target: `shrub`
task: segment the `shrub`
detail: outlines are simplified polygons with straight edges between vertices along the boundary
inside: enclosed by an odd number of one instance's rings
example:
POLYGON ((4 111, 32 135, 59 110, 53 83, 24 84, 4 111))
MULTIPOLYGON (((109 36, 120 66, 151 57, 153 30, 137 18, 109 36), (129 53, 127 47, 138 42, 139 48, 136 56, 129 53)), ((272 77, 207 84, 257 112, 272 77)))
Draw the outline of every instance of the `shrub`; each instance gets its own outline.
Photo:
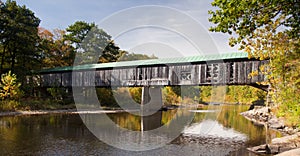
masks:
POLYGON ((63 101, 66 96, 66 92, 64 88, 57 87, 53 87, 51 88, 47 88, 47 90, 53 98, 54 100, 59 101, 57 102, 63 101))
POLYGON ((22 93, 21 92, 19 88, 21 85, 21 83, 17 82, 17 77, 16 75, 11 73, 11 71, 7 72, 9 73, 3 74, 1 75, 0 92, 0 97, 3 99, 16 99, 20 97, 22 93))
POLYGON ((16 75, 11 73, 11 71, 8 71, 10 72, 1 75, 0 90, 0 97, 2 100, 0 104, 1 106, 1 110, 7 110, 9 111, 17 109, 17 106, 18 108, 20 104, 17 99, 18 99, 21 97, 22 93, 19 87, 21 86, 21 83, 17 82, 17 77, 16 75))

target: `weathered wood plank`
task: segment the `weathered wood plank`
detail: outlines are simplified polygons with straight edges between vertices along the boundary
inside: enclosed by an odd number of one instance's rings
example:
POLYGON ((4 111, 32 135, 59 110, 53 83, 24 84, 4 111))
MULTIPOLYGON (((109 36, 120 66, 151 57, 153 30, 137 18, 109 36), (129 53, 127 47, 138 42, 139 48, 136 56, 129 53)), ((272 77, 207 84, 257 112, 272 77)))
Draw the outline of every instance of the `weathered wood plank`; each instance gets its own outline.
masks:
POLYGON ((238 67, 239 65, 238 70, 238 84, 244 84, 245 82, 245 73, 244 68, 245 70, 244 65, 244 63, 242 62, 238 62, 238 67))
POLYGON ((86 86, 95 86, 95 72, 93 71, 84 71, 83 74, 83 85, 86 86))
POLYGON ((192 79, 192 83, 196 85, 197 84, 198 84, 200 80, 199 77, 199 70, 200 66, 198 65, 193 65, 192 79))
POLYGON ((245 73, 246 79, 246 84, 250 84, 251 83, 251 79, 252 79, 250 75, 252 71, 251 70, 251 62, 245 62, 246 69, 245 73))
POLYGON ((168 73, 169 75, 168 67, 164 66, 166 67, 163 67, 163 74, 162 78, 164 79, 168 79, 168 73))
POLYGON ((112 70, 111 81, 111 85, 114 86, 120 86, 121 85, 120 80, 120 69, 114 69, 112 70))
POLYGON ((170 80, 170 85, 178 85, 179 83, 179 75, 180 77, 179 72, 178 74, 175 66, 171 66, 173 67, 169 67, 170 71, 169 82, 170 80))
POLYGON ((52 73, 47 75, 49 76, 47 78, 49 79, 47 81, 49 82, 48 85, 53 86, 61 86, 62 79, 61 75, 62 77, 61 73, 52 73))
POLYGON ((151 67, 151 79, 156 79, 158 78, 157 74, 158 76, 158 72, 157 68, 159 67, 151 67))
POLYGON ((111 72, 113 71, 109 70, 104 70, 105 75, 104 76, 104 82, 106 86, 110 86, 111 84, 111 72))
POLYGON ((221 84, 225 84, 225 80, 226 74, 225 76, 226 70, 226 64, 224 63, 219 63, 219 69, 218 73, 219 71, 218 79, 218 83, 221 84))
POLYGON ((233 67, 234 74, 233 81, 234 84, 238 84, 238 80, 239 78, 238 73, 239 75, 239 66, 238 62, 234 62, 233 67))
POLYGON ((231 64, 228 62, 224 64, 224 69, 225 67, 224 72, 224 82, 225 84, 229 84, 232 82, 230 80, 232 79, 230 79, 232 75, 231 72, 231 64))
POLYGON ((101 77, 101 71, 95 71, 95 86, 102 86, 103 84, 101 77))
POLYGON ((71 87, 72 85, 72 72, 65 72, 67 73, 62 73, 62 86, 65 87, 71 87))
POLYGON ((79 86, 83 86, 83 76, 82 78, 83 72, 73 72, 72 75, 73 73, 72 80, 72 86, 77 86, 75 87, 79 86))
MULTIPOLYGON (((259 62, 257 61, 253 61, 252 64, 252 71, 258 71, 259 69, 259 62)), ((254 83, 258 82, 258 76, 253 76, 251 80, 252 83, 254 83)))
POLYGON ((201 71, 200 80, 200 84, 205 84, 206 83, 206 79, 207 75, 206 77, 207 69, 207 65, 205 64, 201 64, 201 71))

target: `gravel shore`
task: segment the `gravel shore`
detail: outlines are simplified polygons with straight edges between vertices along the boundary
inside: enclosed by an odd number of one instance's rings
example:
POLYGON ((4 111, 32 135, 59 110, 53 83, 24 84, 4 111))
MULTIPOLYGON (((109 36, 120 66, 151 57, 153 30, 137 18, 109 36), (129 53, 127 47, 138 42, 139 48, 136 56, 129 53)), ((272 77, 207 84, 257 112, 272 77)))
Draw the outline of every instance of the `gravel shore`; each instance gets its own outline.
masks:
POLYGON ((53 114, 89 114, 106 113, 114 113, 125 112, 125 110, 88 110, 84 111, 82 110, 78 111, 77 109, 69 109, 65 110, 39 110, 27 111, 23 111, 5 112, 0 112, 0 117, 3 116, 11 116, 28 115, 36 115, 53 114))

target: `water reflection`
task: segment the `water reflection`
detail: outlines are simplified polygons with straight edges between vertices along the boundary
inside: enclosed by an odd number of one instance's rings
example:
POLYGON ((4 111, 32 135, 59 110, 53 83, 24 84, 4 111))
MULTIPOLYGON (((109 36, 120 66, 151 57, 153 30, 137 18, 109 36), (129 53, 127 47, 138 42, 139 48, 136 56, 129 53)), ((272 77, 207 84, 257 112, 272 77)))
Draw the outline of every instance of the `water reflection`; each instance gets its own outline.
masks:
POLYGON ((230 139, 246 141, 247 137, 246 135, 236 131, 234 129, 230 128, 226 128, 222 125, 217 122, 218 121, 210 120, 204 120, 200 123, 196 123, 192 125, 185 128, 183 132, 184 137, 185 136, 189 136, 194 137, 192 136, 201 137, 211 137, 215 138, 217 137, 226 139, 230 139))
MULTIPOLYGON (((143 155, 199 155, 200 152, 204 155, 243 155, 241 154, 249 155, 245 149, 248 146, 252 146, 265 143, 266 139, 278 136, 279 134, 271 130, 266 131, 264 127, 255 125, 238 114, 248 109, 248 106, 225 106, 218 106, 220 111, 207 113, 205 110, 213 109, 215 108, 204 107, 196 113, 190 125, 183 125, 182 134, 200 136, 203 138, 198 141, 192 138, 184 143, 178 139, 174 142, 158 149, 142 152, 133 152, 117 149, 106 144, 98 140, 85 126, 78 115, 69 115, 65 114, 57 115, 22 116, 8 117, 0 117, 0 151, 1 155, 143 155), (243 140, 243 146, 238 146, 238 149, 233 148, 229 145, 219 144, 218 140, 209 140, 207 136, 213 136, 216 138, 235 139, 243 140)), ((157 113, 153 116, 148 118, 143 118, 127 113, 122 113, 108 114, 109 118, 120 127, 138 132, 152 130, 156 127, 163 125, 168 127, 172 126, 172 121, 189 115, 191 111, 171 110, 157 113)), ((126 140, 127 136, 137 140, 139 137, 119 134, 120 140, 126 140)), ((87 115, 84 119, 93 121, 92 117, 99 117, 100 114, 87 115)), ((155 133, 155 136, 161 138, 168 137, 165 133, 155 133)), ((104 125, 108 123, 98 122, 96 124, 104 125)), ((111 132, 111 129, 106 130, 111 132)), ((132 147, 132 144, 127 145, 132 147)))
POLYGON ((190 123, 194 114, 187 111, 189 110, 181 110, 176 110, 176 112, 171 119, 165 123, 167 124, 162 124, 163 117, 163 112, 159 111, 149 116, 136 116, 133 114, 124 113, 118 114, 109 114, 108 116, 104 114, 82 114, 81 117, 89 130, 98 138, 104 142, 108 144, 116 147, 122 149, 137 151, 149 150, 157 148, 164 146, 180 135, 184 128, 186 124, 190 123))

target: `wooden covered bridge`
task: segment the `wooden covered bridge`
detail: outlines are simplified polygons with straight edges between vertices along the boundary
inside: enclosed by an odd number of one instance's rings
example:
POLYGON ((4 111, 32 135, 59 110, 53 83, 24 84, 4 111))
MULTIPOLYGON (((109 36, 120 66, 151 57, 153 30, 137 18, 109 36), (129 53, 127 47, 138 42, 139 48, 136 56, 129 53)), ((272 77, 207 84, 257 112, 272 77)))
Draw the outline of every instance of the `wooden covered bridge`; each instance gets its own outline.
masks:
POLYGON ((248 58, 246 53, 227 53, 225 54, 207 55, 176 58, 167 58, 146 60, 130 61, 95 64, 90 64, 75 66, 63 67, 47 69, 40 71, 41 81, 40 83, 42 87, 61 86, 59 87, 86 86, 104 87, 115 86, 133 87, 138 86, 165 86, 188 85, 192 85, 196 86, 201 85, 255 85, 259 82, 263 81, 266 77, 260 72, 256 77, 249 77, 249 74, 254 71, 259 71, 259 67, 268 62, 248 58))
MULTIPOLYGON (((95 64, 90 64, 75 66, 47 69, 40 71, 40 85, 43 87, 51 87, 56 86, 69 88, 72 87, 108 87, 112 86, 119 87, 134 87, 138 86, 143 87, 143 99, 147 98, 144 93, 151 92, 151 88, 159 88, 162 86, 171 86, 186 85, 190 86, 209 85, 251 85, 265 90, 266 86, 257 85, 257 82, 261 82, 264 81, 265 77, 261 72, 255 77, 250 77, 249 74, 254 71, 259 71, 259 67, 268 62, 255 59, 248 59, 247 53, 227 53, 225 54, 205 55, 175 58, 167 58, 146 60, 130 61, 95 64)), ((160 89, 156 89, 152 92, 160 91, 160 89)))

